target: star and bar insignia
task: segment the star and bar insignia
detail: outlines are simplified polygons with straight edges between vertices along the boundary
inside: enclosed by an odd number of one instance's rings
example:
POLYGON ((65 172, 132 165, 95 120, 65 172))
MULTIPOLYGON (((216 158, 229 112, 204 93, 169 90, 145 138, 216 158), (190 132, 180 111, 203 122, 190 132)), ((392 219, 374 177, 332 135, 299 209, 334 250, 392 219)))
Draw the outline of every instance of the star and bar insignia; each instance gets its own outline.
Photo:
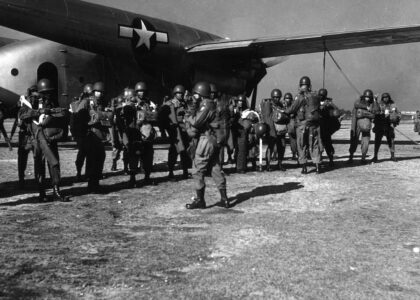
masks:
POLYGON ((153 26, 140 19, 136 19, 132 26, 119 25, 118 37, 132 40, 134 48, 139 48, 143 46, 149 50, 150 50, 158 43, 168 44, 169 40, 168 33, 156 31, 153 26))

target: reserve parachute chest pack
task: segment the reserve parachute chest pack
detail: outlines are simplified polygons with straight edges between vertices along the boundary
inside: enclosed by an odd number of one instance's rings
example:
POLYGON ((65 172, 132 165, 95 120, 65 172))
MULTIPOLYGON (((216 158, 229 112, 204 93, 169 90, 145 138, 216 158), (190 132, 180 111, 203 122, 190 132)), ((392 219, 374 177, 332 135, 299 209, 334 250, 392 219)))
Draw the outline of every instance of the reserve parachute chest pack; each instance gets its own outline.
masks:
POLYGON ((58 141, 65 138, 67 132, 70 119, 69 113, 67 109, 58 108, 51 110, 51 114, 47 116, 42 123, 41 126, 45 136, 48 141, 58 141))
POLYGON ((299 109, 297 114, 297 118, 301 121, 305 120, 309 122, 318 122, 320 119, 320 102, 319 98, 315 92, 310 92, 312 93, 301 94, 297 97, 304 97, 303 102, 303 103, 299 109))

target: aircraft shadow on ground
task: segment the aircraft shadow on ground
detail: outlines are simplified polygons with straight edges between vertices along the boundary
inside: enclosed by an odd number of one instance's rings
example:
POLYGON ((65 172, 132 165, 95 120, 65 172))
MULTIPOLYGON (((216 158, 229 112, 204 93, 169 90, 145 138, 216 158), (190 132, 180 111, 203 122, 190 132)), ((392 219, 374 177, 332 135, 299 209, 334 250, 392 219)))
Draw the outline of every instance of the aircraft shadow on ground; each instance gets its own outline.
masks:
POLYGON ((300 189, 304 187, 301 183, 297 182, 288 182, 281 185, 270 185, 256 188, 248 192, 238 194, 234 197, 230 198, 231 207, 234 207, 253 198, 287 193, 287 192, 300 189))

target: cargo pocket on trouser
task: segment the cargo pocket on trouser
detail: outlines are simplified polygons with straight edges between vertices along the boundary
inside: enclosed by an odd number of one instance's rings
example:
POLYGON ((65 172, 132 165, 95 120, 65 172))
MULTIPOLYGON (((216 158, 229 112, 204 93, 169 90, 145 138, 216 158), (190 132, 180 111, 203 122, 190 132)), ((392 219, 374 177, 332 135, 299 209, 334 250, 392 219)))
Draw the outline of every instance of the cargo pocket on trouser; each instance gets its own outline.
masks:
POLYGON ((210 136, 201 136, 198 142, 196 150, 195 155, 194 163, 197 170, 203 169, 204 170, 207 166, 208 162, 210 158, 213 154, 215 150, 216 140, 214 137, 210 136))

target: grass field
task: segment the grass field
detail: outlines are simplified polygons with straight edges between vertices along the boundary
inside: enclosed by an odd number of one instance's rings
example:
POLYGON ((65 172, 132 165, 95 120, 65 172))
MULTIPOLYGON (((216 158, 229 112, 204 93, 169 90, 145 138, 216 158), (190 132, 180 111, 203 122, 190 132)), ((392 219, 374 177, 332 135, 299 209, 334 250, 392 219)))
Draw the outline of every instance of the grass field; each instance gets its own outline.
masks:
MULTIPOLYGON (((166 182, 166 150, 157 150, 155 156, 157 185, 129 190, 125 188, 128 177, 119 173, 109 174, 104 181, 107 193, 99 195, 86 195, 86 184, 73 184, 75 149, 67 146, 60 150, 65 193, 73 196, 70 203, 36 204, 37 192, 32 182, 25 191, 17 189, 16 154, 0 146, 0 299, 255 299, 420 299, 420 254, 415 252, 420 245, 420 147, 409 140, 420 141, 420 136, 412 132, 412 124, 403 124, 398 128, 406 137, 397 132, 397 163, 390 162, 387 146, 382 144, 379 163, 362 166, 357 156, 353 165, 347 165, 349 125, 347 121, 336 135, 336 168, 325 168, 322 174, 301 175, 294 161, 286 160, 287 172, 250 173, 242 175, 228 173, 228 194, 235 206, 228 210, 218 207, 219 195, 210 177, 207 181, 206 200, 209 208, 201 211, 189 211, 184 208, 193 195, 193 180, 166 182)), ((32 178, 32 163, 30 158, 27 177, 32 178)), ((106 170, 110 168, 110 155, 108 151, 106 170)))

